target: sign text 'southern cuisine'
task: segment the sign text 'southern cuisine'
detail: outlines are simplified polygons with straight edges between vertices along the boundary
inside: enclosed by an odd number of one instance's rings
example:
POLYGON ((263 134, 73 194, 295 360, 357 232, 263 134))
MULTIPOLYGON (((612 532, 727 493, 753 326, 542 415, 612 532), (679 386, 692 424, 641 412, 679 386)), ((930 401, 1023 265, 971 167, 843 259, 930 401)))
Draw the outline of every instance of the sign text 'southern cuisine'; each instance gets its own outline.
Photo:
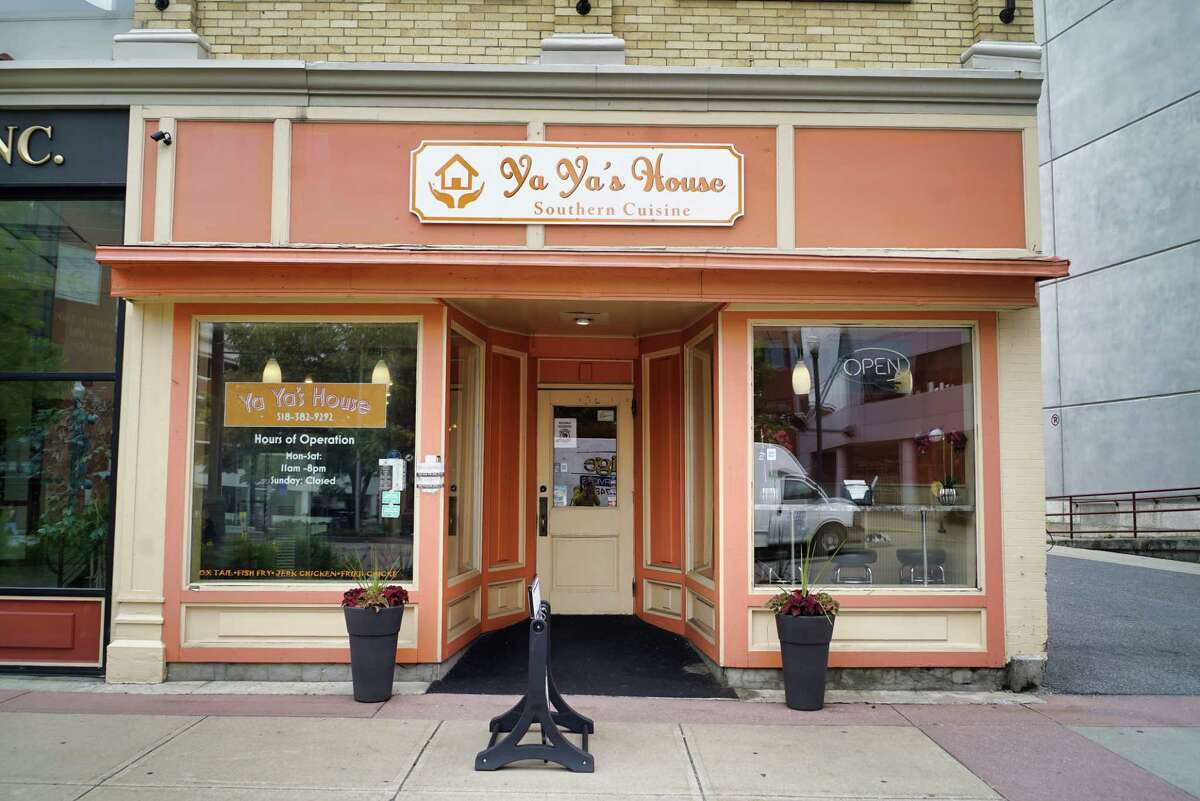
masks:
POLYGON ((411 159, 411 211, 424 223, 505 223, 730 226, 744 213, 742 155, 729 144, 676 145, 587 143, 426 141, 413 151, 411 159))

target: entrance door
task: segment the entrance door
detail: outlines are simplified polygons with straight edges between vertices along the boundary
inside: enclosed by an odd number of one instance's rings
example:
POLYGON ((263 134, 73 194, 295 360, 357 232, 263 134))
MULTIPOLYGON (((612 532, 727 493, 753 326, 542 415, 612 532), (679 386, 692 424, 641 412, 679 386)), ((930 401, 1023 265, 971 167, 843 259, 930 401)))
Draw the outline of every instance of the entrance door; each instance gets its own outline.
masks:
POLYGON ((633 610, 633 434, 631 390, 547 390, 539 393, 538 444, 539 505, 537 568, 542 580, 542 591, 556 613, 595 614, 631 614, 633 610))

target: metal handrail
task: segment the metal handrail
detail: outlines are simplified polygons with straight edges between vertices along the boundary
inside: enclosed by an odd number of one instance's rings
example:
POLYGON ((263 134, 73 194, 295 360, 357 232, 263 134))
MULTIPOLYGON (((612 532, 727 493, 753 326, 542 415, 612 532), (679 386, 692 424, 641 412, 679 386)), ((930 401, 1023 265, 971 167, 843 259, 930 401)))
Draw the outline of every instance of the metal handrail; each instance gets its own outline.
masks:
MULTIPOLYGON (((1156 506, 1163 501, 1193 499, 1200 504, 1200 487, 1192 486, 1115 492, 1079 493, 1064 495, 1046 496, 1046 502, 1066 502, 1066 511, 1046 513, 1047 523, 1051 518, 1066 519, 1069 537, 1073 540, 1075 535, 1129 533, 1136 539, 1141 534, 1167 534, 1200 533, 1200 528, 1143 528, 1139 526, 1139 503, 1153 502, 1156 506), (1075 523, 1076 517, 1089 517, 1101 515, 1131 515, 1132 526, 1128 529, 1077 529, 1075 523), (1076 511, 1077 504, 1113 503, 1115 508, 1111 511, 1076 511), (1129 504, 1127 509, 1122 508, 1122 503, 1129 504)), ((1142 508, 1143 514, 1152 511, 1157 514, 1192 512, 1200 512, 1200 505, 1191 506, 1148 509, 1142 508)))

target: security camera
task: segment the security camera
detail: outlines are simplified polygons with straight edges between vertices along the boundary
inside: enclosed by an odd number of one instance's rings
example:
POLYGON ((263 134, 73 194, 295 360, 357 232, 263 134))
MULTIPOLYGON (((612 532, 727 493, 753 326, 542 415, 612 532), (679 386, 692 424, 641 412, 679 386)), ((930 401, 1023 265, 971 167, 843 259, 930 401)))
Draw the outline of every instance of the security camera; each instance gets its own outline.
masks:
POLYGON ((172 144, 172 137, 169 132, 158 130, 151 134, 150 137, 153 141, 162 143, 168 146, 172 144))
POLYGON ((170 5, 170 0, 155 0, 155 8, 161 12, 165 11, 170 5))

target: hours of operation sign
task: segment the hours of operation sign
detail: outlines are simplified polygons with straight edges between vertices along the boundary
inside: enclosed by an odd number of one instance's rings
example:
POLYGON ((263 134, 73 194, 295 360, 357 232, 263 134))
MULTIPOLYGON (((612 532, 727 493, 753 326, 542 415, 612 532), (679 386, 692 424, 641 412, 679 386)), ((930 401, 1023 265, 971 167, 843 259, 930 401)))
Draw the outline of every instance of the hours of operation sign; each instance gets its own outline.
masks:
POLYGON ((743 156, 730 144, 701 144, 697 145, 452 141, 425 141, 411 153, 411 211, 424 223, 499 223, 731 226, 743 213, 743 156))

